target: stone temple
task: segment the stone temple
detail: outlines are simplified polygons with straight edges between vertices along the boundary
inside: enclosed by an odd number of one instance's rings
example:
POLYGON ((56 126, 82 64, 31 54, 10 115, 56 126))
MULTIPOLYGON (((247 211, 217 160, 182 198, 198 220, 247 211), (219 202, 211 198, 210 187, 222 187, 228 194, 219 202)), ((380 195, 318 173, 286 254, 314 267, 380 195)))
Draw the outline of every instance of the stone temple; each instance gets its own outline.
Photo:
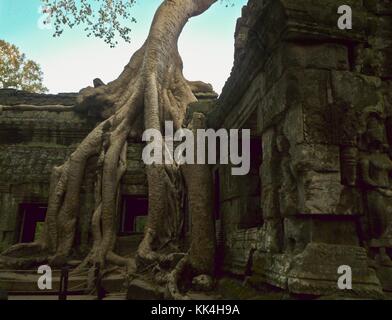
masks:
MULTIPOLYGON (((212 168, 215 218, 219 271, 223 286, 239 282, 256 296, 267 287, 272 291, 300 297, 314 297, 348 295, 364 298, 382 298, 392 291, 392 16, 392 0, 323 0, 250 0, 237 24, 234 67, 221 95, 217 100, 211 93, 198 93, 199 102, 190 106, 189 113, 200 112, 206 115, 209 128, 251 129, 251 172, 245 176, 231 176, 229 165, 217 165, 212 168), (337 26, 337 7, 343 4, 350 5, 353 10, 353 30, 340 30, 337 26), (343 265, 352 269, 352 290, 343 291, 338 288, 339 269, 343 265)), ((74 108, 76 94, 41 95, 5 89, 0 92, 0 251, 17 242, 31 242, 40 232, 45 216, 51 167, 62 163, 77 145, 100 120, 92 110, 78 110, 74 108), (36 106, 48 106, 44 111, 35 111, 36 106)), ((136 248, 141 239, 148 208, 146 178, 141 157, 142 141, 129 141, 127 171, 122 181, 121 200, 121 213, 118 219, 117 253, 124 254, 136 248)), ((85 252, 89 242, 88 226, 93 206, 93 188, 87 177, 82 198, 84 217, 79 223, 76 251, 85 252)), ((184 240, 189 228, 187 222, 184 228, 184 240)), ((185 213, 185 221, 192 219, 185 213)))

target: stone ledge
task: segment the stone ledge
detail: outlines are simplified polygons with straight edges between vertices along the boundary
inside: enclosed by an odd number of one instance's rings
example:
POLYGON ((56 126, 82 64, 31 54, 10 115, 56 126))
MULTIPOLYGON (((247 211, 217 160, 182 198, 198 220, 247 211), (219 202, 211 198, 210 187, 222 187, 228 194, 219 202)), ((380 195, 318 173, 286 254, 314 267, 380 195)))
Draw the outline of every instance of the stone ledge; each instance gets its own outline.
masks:
POLYGON ((25 104, 38 106, 51 105, 73 106, 76 102, 77 93, 61 93, 56 95, 54 94, 45 94, 31 93, 14 89, 0 89, 0 105, 6 105, 11 106, 25 104))

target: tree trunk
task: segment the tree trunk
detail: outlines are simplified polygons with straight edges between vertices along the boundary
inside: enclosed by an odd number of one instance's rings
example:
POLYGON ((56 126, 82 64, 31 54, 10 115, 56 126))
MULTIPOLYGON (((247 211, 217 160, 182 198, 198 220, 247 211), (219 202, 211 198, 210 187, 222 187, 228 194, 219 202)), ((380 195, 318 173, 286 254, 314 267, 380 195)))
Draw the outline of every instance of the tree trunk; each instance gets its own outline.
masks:
MULTIPOLYGON (((213 210, 212 187, 213 183, 211 170, 209 165, 192 164, 194 165, 185 164, 182 168, 183 176, 184 174, 188 194, 189 208, 191 219, 191 245, 189 253, 189 263, 192 270, 199 274, 206 274, 213 275, 215 264, 215 251, 216 247, 215 226, 213 216, 213 210)), ((191 125, 195 138, 197 129, 206 129, 205 116, 200 113, 194 113, 191 125)))
MULTIPOLYGON (((15 245, 3 254, 19 258, 34 250, 44 256, 50 256, 49 263, 56 265, 63 264, 70 255, 74 240, 77 220, 79 216, 81 187, 85 174, 87 161, 96 158, 95 209, 91 223, 93 242, 91 250, 83 264, 100 265, 100 269, 108 262, 129 266, 129 261, 114 254, 116 213, 120 181, 126 169, 127 138, 140 137, 143 130, 153 128, 162 131, 164 120, 173 120, 175 129, 181 128, 185 115, 187 106, 196 99, 192 91, 207 85, 200 83, 189 83, 182 74, 182 62, 177 48, 178 39, 188 19, 206 11, 217 0, 165 0, 157 10, 146 42, 133 56, 118 79, 106 85, 82 90, 78 98, 78 109, 96 109, 105 120, 88 135, 62 166, 54 168, 52 173, 45 230, 40 240, 35 243, 26 245, 15 245)), ((180 197, 177 188, 180 177, 179 170, 176 166, 160 165, 147 166, 149 201, 149 214, 144 238, 137 252, 138 261, 153 262, 160 259, 160 254, 156 251, 175 236, 176 230, 163 229, 165 218, 169 215, 175 215, 179 208, 180 197)), ((202 204, 199 199, 207 199, 201 189, 197 187, 197 174, 185 174, 189 190, 191 211, 199 214, 197 219, 204 219, 209 222, 211 208, 202 204)), ((203 256, 202 248, 192 244, 190 252, 192 266, 207 273, 212 267, 211 257, 203 256)), ((200 245, 205 243, 204 239, 210 239, 213 231, 209 225, 205 227, 202 220, 196 220, 196 214, 192 225, 200 245)), ((200 172, 200 178, 206 186, 209 182, 205 170, 199 165, 195 171, 200 172)), ((214 253, 211 245, 207 240, 206 246, 209 255, 214 253)))

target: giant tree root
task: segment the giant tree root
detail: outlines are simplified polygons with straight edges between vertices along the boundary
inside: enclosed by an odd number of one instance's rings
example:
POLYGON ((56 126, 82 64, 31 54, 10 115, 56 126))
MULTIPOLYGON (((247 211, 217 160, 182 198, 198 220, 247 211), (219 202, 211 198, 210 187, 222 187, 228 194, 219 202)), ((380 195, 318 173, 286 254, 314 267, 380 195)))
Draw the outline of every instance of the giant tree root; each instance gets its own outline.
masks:
MULTIPOLYGON (((201 82, 188 82, 182 74, 182 61, 178 52, 177 44, 180 33, 190 17, 201 14, 217 0, 165 0, 156 13, 146 42, 133 56, 118 79, 108 84, 82 90, 78 98, 77 110, 86 110, 105 119, 83 140, 63 165, 54 168, 51 177, 47 215, 41 239, 32 244, 18 244, 2 254, 12 256, 15 266, 26 265, 40 261, 59 266, 65 264, 70 257, 74 243, 77 221, 80 217, 80 202, 81 186, 84 181, 87 163, 95 162, 95 209, 91 223, 91 231, 93 236, 91 250, 78 270, 86 266, 97 267, 103 271, 108 264, 120 265, 130 267, 129 261, 114 254, 116 234, 116 221, 121 179, 126 169, 127 141, 131 138, 140 138, 143 129, 161 129, 165 120, 173 120, 175 130, 182 126, 188 105, 196 100, 192 90, 211 88, 201 82), (32 251, 37 251, 38 255, 30 256, 32 251)), ((167 165, 146 166, 149 194, 149 214, 144 238, 137 253, 138 261, 155 263, 162 260, 162 255, 158 253, 158 249, 176 238, 180 222, 178 216, 181 206, 181 196, 177 190, 179 186, 179 170, 167 165)), ((170 275, 169 288, 174 298, 178 295, 174 284, 186 263, 185 259, 179 262, 170 275)))

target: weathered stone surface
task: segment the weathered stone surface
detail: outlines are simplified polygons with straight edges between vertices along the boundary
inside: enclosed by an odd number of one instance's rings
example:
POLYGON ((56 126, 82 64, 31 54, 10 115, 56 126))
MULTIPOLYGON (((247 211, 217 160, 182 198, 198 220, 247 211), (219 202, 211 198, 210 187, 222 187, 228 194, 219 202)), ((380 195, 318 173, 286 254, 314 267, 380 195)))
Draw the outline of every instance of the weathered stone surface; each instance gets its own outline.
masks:
POLYGON ((383 290, 390 292, 392 291, 392 273, 391 266, 378 266, 376 269, 376 273, 379 279, 381 284, 382 284, 383 290))
POLYGON ((189 104, 185 117, 184 124, 185 127, 189 124, 192 119, 193 113, 197 112, 206 115, 213 110, 216 105, 216 100, 214 99, 209 99, 205 100, 199 101, 189 104))
POLYGON ((363 298, 369 297, 378 298, 382 297, 382 291, 380 283, 373 270, 368 267, 366 250, 357 246, 335 245, 330 245, 318 243, 310 243, 302 253, 294 257, 288 276, 288 282, 289 290, 294 293, 321 295, 325 295, 332 294, 339 291, 337 283, 339 277, 338 268, 343 265, 351 266, 352 270, 352 274, 353 288, 356 288, 351 292, 346 292, 347 295, 353 294, 363 298))
POLYGON ((3 183, 29 183, 48 182, 51 170, 52 170, 53 166, 62 164, 65 158, 70 155, 74 148, 69 148, 53 145, 55 146, 19 145, 14 145, 10 146, 4 146, 0 147, 0 178, 3 183))
POLYGON ((263 210, 263 215, 264 219, 272 218, 276 218, 279 214, 279 207, 277 189, 274 185, 263 185, 263 191, 261 197, 262 206, 263 210))
POLYGON ((70 106, 75 105, 77 93, 64 93, 56 95, 38 94, 15 90, 16 89, 0 89, 0 105, 15 105, 30 104, 39 106, 50 105, 61 105, 70 106))
POLYGON ((299 67, 307 69, 341 70, 349 70, 348 51, 347 46, 335 43, 315 43, 309 42, 308 44, 286 43, 284 49, 279 53, 283 54, 282 61, 282 65, 288 67, 299 67))
POLYGON ((260 241, 257 241, 260 239, 262 230, 259 228, 249 228, 251 229, 233 230, 228 234, 226 234, 225 245, 225 253, 224 257, 225 261, 224 270, 232 274, 239 275, 246 275, 249 271, 250 264, 252 260, 252 255, 255 250, 258 249, 258 245, 261 245, 260 241))
POLYGON ((284 112, 292 106, 300 101, 299 83, 297 77, 296 71, 290 69, 290 71, 285 72, 281 79, 272 88, 262 99, 259 106, 260 126, 261 131, 264 132, 270 126, 276 122, 282 114, 284 112))
POLYGON ((264 282, 276 287, 287 290, 288 288, 288 273, 290 269, 291 257, 288 255, 280 254, 266 253, 261 251, 257 251, 254 255, 253 264, 253 270, 252 281, 255 285, 264 282))
POLYGON ((262 154, 263 160, 262 158, 261 177, 262 183, 265 185, 272 184, 273 180, 274 173, 272 169, 275 150, 275 138, 276 134, 273 128, 269 128, 271 129, 265 131, 262 136, 262 154))
POLYGON ((302 144, 290 148, 290 153, 293 167, 295 171, 300 172, 305 171, 312 170, 325 173, 331 172, 335 172, 335 173, 340 171, 340 157, 339 149, 337 146, 322 144, 302 144))
POLYGON ((336 27, 336 23, 339 17, 336 9, 342 4, 334 0, 327 0, 322 2, 322 10, 320 10, 320 1, 298 0, 281 0, 275 6, 281 5, 287 17, 284 21, 287 25, 283 38, 299 41, 302 40, 325 41, 329 41, 333 40, 337 42, 342 41, 346 41, 350 42, 357 41, 364 41, 367 28, 367 13, 361 1, 351 0, 345 2, 344 4, 349 5, 356 13, 353 17, 353 24, 355 27, 349 33, 336 27))
POLYGON ((207 275, 199 275, 201 276, 194 277, 192 281, 192 288, 197 291, 210 291, 213 289, 214 283, 214 282, 211 276, 207 275))
POLYGON ((153 284, 143 280, 139 279, 134 279, 130 281, 127 292, 127 297, 126 295, 127 300, 163 300, 164 298, 164 293, 162 289, 163 288, 158 287, 153 284))
POLYGON ((390 213, 392 188, 387 178, 392 172, 389 159, 392 142, 392 102, 390 74, 392 62, 391 47, 390 1, 345 1, 354 10, 354 28, 348 32, 337 27, 339 1, 325 0, 320 11, 320 1, 303 0, 256 1, 250 0, 237 24, 235 61, 232 73, 212 114, 215 129, 222 125, 239 127, 252 126, 257 116, 257 130, 252 129, 253 134, 261 137, 263 157, 260 169, 262 224, 258 229, 259 238, 242 253, 240 247, 244 241, 238 228, 238 217, 235 213, 240 210, 241 201, 233 200, 229 204, 230 195, 240 194, 241 184, 237 179, 224 178, 221 218, 226 253, 224 267, 228 270, 240 270, 251 247, 257 250, 248 255, 252 258, 252 283, 265 282, 297 294, 323 295, 336 294, 337 263, 350 263, 354 271, 357 297, 380 297, 382 288, 389 289, 389 268, 380 273, 381 284, 374 272, 368 269, 367 264, 381 266, 390 260, 390 246, 392 237, 390 213))
MULTIPOLYGON (((257 109, 260 103, 261 98, 260 94, 265 86, 265 78, 263 74, 261 74, 254 79, 243 98, 240 100, 236 106, 236 111, 231 113, 226 116, 222 127, 227 128, 238 128, 243 127, 246 122, 251 118, 253 114, 257 113, 257 109)), ((252 130, 253 135, 257 133, 252 130)), ((250 127, 246 128, 254 129, 250 127)))
POLYGON ((376 14, 381 15, 392 15, 392 4, 390 0, 381 1, 377 0, 364 0, 364 3, 365 7, 376 14))
POLYGON ((284 246, 287 253, 294 255, 301 253, 305 248, 307 244, 311 241, 312 235, 312 227, 310 219, 306 219, 302 216, 298 216, 296 217, 284 218, 284 246))
POLYGON ((304 127, 305 125, 303 120, 304 116, 302 105, 298 104, 293 106, 285 112, 285 115, 282 126, 282 133, 286 136, 289 141, 290 145, 294 147, 298 144, 301 144, 305 142, 305 131, 304 127))
POLYGON ((315 171, 308 171, 303 173, 299 179, 298 194, 299 192, 299 212, 305 214, 327 214, 336 213, 336 209, 339 202, 341 192, 343 188, 340 182, 340 174, 335 172, 325 173, 319 173, 315 171))
POLYGON ((331 71, 332 94, 334 101, 343 102, 354 105, 356 110, 362 110, 369 106, 378 106, 382 107, 382 94, 380 91, 382 82, 380 78, 368 76, 361 74, 351 72, 331 71))
POLYGON ((340 202, 343 187, 341 183, 339 148, 335 146, 323 145, 316 145, 302 144, 291 148, 290 151, 293 174, 297 181, 298 203, 298 212, 305 214, 325 214, 336 213, 340 202))

